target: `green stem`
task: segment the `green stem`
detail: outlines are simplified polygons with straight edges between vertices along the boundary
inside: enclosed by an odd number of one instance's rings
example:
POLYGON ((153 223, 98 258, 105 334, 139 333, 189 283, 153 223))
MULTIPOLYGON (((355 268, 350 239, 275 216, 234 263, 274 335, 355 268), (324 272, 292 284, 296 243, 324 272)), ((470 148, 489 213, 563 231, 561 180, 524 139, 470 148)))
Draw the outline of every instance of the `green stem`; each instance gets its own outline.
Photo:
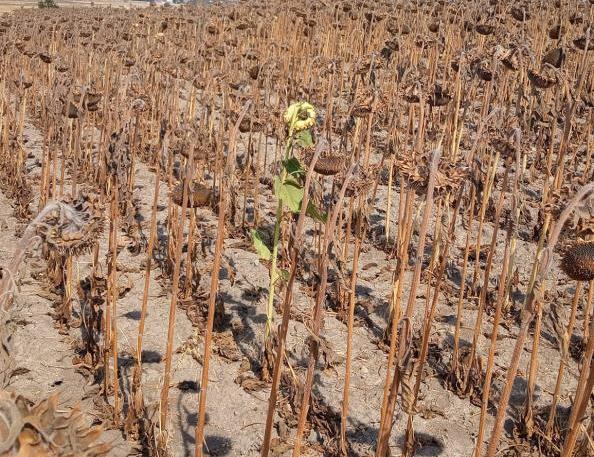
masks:
MULTIPOLYGON (((277 266, 277 261, 278 249, 283 211, 284 201, 279 196, 278 201, 274 231, 272 252, 271 257, 270 281, 269 285, 267 309, 267 317, 265 331, 265 341, 267 341, 271 333, 273 322, 275 286, 278 279, 277 266)), ((288 159, 292 150, 292 141, 293 133, 291 128, 285 149, 284 160, 288 159)), ((283 165, 280 176, 280 182, 283 186, 287 177, 287 170, 283 165)))
MULTIPOLYGON (((280 226, 282 218, 283 201, 279 198, 276 214, 276 218, 274 230, 273 247, 272 251, 270 276, 269 291, 267 309, 267 317, 265 333, 265 339, 267 340, 271 332, 273 320, 273 310, 275 287, 278 276, 276 269, 278 248, 280 233, 280 226)), ((281 181, 284 181, 286 173, 283 169, 281 176, 281 181)))

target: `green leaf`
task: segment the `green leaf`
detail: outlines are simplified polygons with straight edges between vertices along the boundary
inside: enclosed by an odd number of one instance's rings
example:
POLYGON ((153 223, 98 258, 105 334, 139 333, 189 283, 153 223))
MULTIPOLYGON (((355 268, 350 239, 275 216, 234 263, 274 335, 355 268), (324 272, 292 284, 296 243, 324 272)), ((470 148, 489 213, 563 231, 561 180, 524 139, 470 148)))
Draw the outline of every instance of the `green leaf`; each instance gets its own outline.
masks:
POLYGON ((289 175, 295 177, 300 177, 305 176, 306 172, 297 158, 293 156, 293 158, 287 160, 283 162, 283 166, 289 175))
POLYGON ((252 242, 256 251, 261 259, 266 260, 271 260, 272 255, 270 249, 266 245, 263 240, 261 234, 258 230, 251 229, 252 242))
POLYGON ((306 210, 306 214, 313 219, 317 221, 321 222, 325 224, 327 220, 327 213, 323 212, 322 212, 313 204, 311 200, 308 203, 307 209, 306 210))
POLYGON ((276 177, 274 183, 274 188, 275 194, 279 200, 282 200, 284 204, 294 213, 299 212, 301 202, 303 198, 304 192, 303 188, 295 181, 289 178, 285 181, 284 185, 281 181, 280 177, 276 177))
POLYGON ((312 133, 310 129, 306 129, 298 132, 294 134, 294 143, 298 146, 305 148, 312 147, 314 144, 312 133))

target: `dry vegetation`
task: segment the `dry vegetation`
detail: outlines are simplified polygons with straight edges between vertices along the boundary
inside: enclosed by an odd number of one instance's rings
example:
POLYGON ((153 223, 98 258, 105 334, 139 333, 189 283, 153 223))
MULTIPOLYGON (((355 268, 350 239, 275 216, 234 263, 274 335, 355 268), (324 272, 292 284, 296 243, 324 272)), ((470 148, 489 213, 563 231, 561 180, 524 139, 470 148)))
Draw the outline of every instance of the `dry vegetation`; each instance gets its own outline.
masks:
MULTIPOLYGON (((105 6, 110 7, 123 7, 127 8, 134 7, 141 7, 148 6, 148 3, 137 0, 59 0, 55 3, 60 7, 64 7, 68 8, 73 7, 88 7, 92 6, 99 7, 105 6)), ((39 0, 0 0, 0 13, 8 12, 20 9, 38 8, 39 0)))
POLYGON ((306 2, 251 0, 192 8, 24 10, 0 17, 0 306, 0 455, 163 455, 483 456, 593 456, 594 310, 594 96, 592 0, 431 2, 418 6, 406 1, 306 2))

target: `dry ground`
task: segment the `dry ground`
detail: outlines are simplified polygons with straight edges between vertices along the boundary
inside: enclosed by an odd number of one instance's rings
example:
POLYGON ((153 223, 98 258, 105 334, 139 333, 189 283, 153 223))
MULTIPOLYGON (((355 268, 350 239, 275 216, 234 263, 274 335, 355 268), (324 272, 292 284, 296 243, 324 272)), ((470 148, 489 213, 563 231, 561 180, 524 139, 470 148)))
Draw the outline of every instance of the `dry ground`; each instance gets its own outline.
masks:
MULTIPOLYGON (((228 329, 234 335, 239 352, 233 349, 223 357, 215 357, 212 364, 206 441, 211 455, 256 457, 259 453, 269 389, 248 393, 235 381, 247 363, 258 358, 258 347, 263 338, 264 308, 268 271, 245 240, 229 238, 226 242, 225 263, 234 270, 234 283, 225 273, 222 277, 221 292, 228 314, 228 329)), ((65 404, 82 401, 91 413, 94 408, 90 400, 96 390, 71 364, 73 341, 78 337, 74 329, 66 336, 57 334, 51 316, 51 302, 44 298, 43 288, 31 277, 43 267, 37 252, 22 270, 22 288, 18 299, 20 323, 15 335, 16 363, 26 373, 13 376, 10 387, 33 400, 41 400, 51 391, 58 390, 65 404)), ((387 298, 391 288, 391 262, 385 253, 367 244, 361 255, 362 270, 357 288, 357 323, 355 329, 349 435, 355 456, 369 456, 373 452, 385 373, 385 352, 376 345, 385 325, 387 298)), ((444 361, 439 359, 439 348, 449 349, 454 336, 456 291, 443 294, 431 342, 438 351, 430 355, 430 375, 422 386, 420 412, 415 419, 419 456, 471 457, 481 408, 451 393, 443 384, 444 361)), ((174 366, 170 400, 173 435, 170 444, 174 456, 192 456, 197 406, 196 388, 201 369, 202 344, 195 341, 193 327, 183 311, 177 310, 174 366)), ((157 402, 162 379, 170 287, 159 280, 160 270, 156 266, 152 272, 149 308, 144 348, 144 394, 148 405, 157 402)), ((120 280, 129 290, 118 302, 118 326, 120 345, 120 364, 124 378, 130 374, 142 294, 144 255, 132 256, 127 252, 128 240, 123 235, 118 260, 120 280)), ((330 312, 326 319, 324 335, 335 351, 336 362, 316 375, 315 391, 334 414, 340 411, 347 327, 330 312)), ((547 341, 540 351, 542 363, 538 376, 536 396, 548 402, 548 393, 553 391, 560 353, 547 341)), ((143 230, 147 235, 155 174, 143 163, 137 163, 135 196, 140 200, 143 230)), ((23 226, 11 215, 10 202, 0 193, 0 212, 3 229, 0 241, 0 262, 7 262, 15 239, 14 231, 23 226)), ((291 321, 288 338, 290 361, 297 373, 302 373, 307 362, 304 344, 309 332, 301 322, 291 321)), ((495 369, 494 400, 498 395, 515 340, 513 328, 502 329, 495 369)), ((29 162, 29 175, 33 181, 40 171, 43 135, 31 122, 27 122, 25 136, 29 162)), ((208 269, 216 231, 216 216, 209 210, 197 210, 201 236, 210 240, 202 285, 208 285, 208 269)), ((476 314, 475 298, 471 297, 464 310, 462 336, 464 345, 472 341, 472 327, 476 314)), ((388 186, 380 185, 370 219, 379 227, 382 223, 388 186)), ((517 380, 509 412, 522 407, 527 374, 522 372, 517 380)), ((392 441, 393 455, 397 455, 406 425, 406 415, 398 412, 392 441)), ((312 301, 301 284, 295 291, 296 315, 307 313, 312 301)), ((135 449, 113 429, 108 436, 118 445, 113 455, 126 455, 135 449)), ((167 186, 162 183, 158 221, 164 225, 168 195, 167 186)), ((531 264, 531 243, 519 241, 518 254, 525 265, 531 264)), ((570 300, 572 289, 561 285, 568 282, 556 271, 559 299, 570 300)), ((491 323, 485 322, 478 349, 483 353, 488 352, 491 323)), ((573 390, 577 376, 576 365, 572 359, 566 379, 565 393, 573 390)), ((82 279, 88 271, 89 257, 77 259, 76 270, 82 279)), ((268 214, 273 215, 275 200, 269 189, 263 186, 268 214)), ((425 303, 425 284, 418 291, 417 306, 421 313, 425 303)), ((505 233, 500 233, 495 263, 501 261, 505 233)), ((464 237, 462 226, 454 252, 463 250, 464 237)), ((453 286, 460 267, 453 262, 451 274, 453 286)), ((493 227, 487 224, 482 239, 490 239, 493 227)), ((101 253, 107 248, 107 234, 103 235, 101 253)), ((314 444, 319 438, 313 431, 309 440, 314 444)), ((521 280, 526 281, 529 270, 521 271, 521 280)), ((526 350, 523 356, 523 367, 531 354, 526 350)), ((570 398, 564 394, 562 404, 566 406, 570 398)), ((489 430, 494 419, 489 416, 487 422, 489 430)))

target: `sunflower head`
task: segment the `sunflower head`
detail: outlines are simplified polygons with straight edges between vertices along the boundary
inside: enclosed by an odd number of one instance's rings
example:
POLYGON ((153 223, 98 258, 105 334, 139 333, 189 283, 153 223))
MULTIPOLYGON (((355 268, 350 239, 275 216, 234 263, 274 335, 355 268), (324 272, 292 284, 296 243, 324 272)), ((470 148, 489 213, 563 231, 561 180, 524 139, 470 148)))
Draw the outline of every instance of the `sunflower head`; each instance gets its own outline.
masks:
POLYGON ((289 129, 289 131, 296 132, 310 128, 315 125, 316 117, 316 112, 314 107, 307 102, 295 102, 288 107, 283 116, 284 121, 289 129))
POLYGON ((562 270, 572 279, 579 281, 590 281, 594 279, 594 242, 590 241, 585 242, 576 242, 569 246, 562 257, 561 266, 562 270))
POLYGON ((97 195, 93 192, 84 190, 75 198, 67 196, 61 200, 50 203, 46 206, 47 212, 41 221, 36 224, 37 233, 47 245, 61 255, 72 255, 77 256, 89 251, 92 246, 99 238, 103 230, 103 208, 97 195))

